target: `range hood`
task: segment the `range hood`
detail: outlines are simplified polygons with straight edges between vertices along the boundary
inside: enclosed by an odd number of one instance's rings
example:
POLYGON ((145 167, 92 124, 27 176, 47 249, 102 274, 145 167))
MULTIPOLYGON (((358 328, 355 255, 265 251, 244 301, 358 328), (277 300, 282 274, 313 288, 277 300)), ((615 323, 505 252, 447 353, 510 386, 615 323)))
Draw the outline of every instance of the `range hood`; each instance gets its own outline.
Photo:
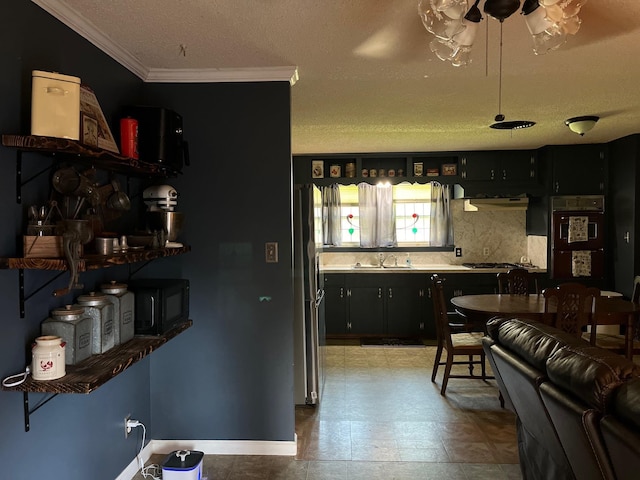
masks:
POLYGON ((525 211, 528 206, 528 197, 500 197, 498 198, 480 198, 464 199, 464 211, 468 212, 477 211, 525 211))

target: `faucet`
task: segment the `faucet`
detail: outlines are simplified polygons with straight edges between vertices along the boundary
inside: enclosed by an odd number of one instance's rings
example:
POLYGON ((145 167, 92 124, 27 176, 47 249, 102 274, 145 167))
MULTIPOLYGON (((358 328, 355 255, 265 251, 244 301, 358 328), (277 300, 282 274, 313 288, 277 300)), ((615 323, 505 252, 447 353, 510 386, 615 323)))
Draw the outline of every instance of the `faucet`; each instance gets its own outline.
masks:
POLYGON ((383 253, 379 253, 379 267, 384 268, 385 264, 384 266, 385 261, 389 258, 393 258, 394 260, 394 266, 398 266, 398 262, 397 258, 395 254, 384 255, 383 253))

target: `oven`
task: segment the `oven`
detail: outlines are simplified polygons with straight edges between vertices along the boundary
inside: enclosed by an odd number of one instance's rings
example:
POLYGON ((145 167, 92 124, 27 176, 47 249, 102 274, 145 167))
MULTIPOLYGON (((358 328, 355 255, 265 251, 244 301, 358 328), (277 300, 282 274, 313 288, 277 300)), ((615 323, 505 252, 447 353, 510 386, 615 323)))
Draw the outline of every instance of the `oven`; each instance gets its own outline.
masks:
POLYGON ((592 196, 574 196, 552 197, 551 248, 551 278, 558 279, 573 279, 580 278, 605 279, 605 220, 604 197, 599 195, 592 196))

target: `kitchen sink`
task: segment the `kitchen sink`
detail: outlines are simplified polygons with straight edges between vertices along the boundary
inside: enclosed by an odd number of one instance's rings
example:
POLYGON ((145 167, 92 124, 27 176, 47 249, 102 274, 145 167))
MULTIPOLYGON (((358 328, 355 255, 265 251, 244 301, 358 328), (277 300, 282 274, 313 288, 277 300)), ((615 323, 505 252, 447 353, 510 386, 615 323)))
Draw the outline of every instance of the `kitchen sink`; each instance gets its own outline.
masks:
POLYGON ((362 265, 359 263, 357 263, 351 268, 359 270, 407 270, 412 268, 411 266, 399 265, 386 265, 382 266, 376 265, 362 265))

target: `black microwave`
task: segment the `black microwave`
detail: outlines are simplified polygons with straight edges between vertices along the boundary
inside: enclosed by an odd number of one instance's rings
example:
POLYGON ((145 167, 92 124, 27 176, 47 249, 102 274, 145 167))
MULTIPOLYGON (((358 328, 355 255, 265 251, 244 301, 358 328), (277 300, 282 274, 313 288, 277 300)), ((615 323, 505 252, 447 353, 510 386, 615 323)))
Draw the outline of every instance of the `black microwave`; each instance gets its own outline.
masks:
POLYGON ((189 291, 190 287, 189 280, 183 279, 140 279, 128 282, 128 289, 134 293, 135 299, 134 333, 138 335, 161 335, 187 320, 189 316, 189 291))

